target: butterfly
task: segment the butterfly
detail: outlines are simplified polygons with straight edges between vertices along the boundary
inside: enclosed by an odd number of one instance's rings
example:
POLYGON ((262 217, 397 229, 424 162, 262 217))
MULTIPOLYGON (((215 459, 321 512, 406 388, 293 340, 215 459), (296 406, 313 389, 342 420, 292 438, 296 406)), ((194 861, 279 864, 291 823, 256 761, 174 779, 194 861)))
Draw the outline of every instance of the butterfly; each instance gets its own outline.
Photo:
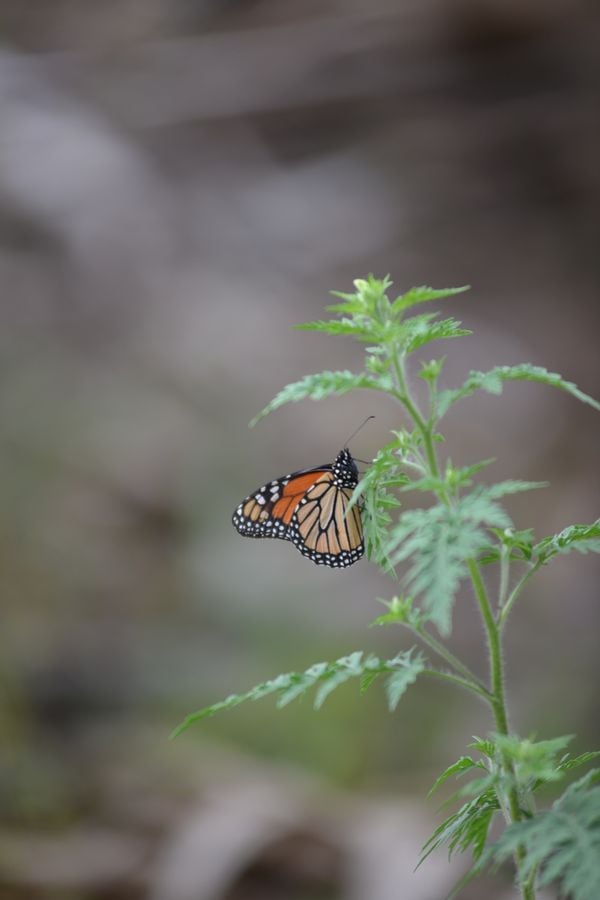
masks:
POLYGON ((364 555, 363 531, 360 507, 356 504, 349 509, 349 502, 358 483, 358 469, 349 449, 343 448, 333 462, 313 468, 300 470, 269 482, 243 500, 233 514, 232 521, 238 532, 244 536, 258 538, 277 538, 291 541, 302 554, 316 564, 337 568, 349 567, 364 555))

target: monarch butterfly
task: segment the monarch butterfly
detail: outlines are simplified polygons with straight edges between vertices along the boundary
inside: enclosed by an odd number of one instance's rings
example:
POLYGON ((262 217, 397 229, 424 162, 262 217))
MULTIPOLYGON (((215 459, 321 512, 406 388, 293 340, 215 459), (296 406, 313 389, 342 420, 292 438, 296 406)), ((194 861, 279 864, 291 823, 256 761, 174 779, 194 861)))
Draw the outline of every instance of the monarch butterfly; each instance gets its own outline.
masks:
POLYGON ((243 500, 233 514, 232 522, 241 535, 257 538, 277 538, 291 541, 301 553, 316 564, 337 568, 348 567, 358 561, 364 554, 363 532, 360 508, 357 504, 348 509, 350 499, 358 482, 358 469, 349 449, 343 448, 333 462, 313 468, 300 470, 269 482, 243 500))

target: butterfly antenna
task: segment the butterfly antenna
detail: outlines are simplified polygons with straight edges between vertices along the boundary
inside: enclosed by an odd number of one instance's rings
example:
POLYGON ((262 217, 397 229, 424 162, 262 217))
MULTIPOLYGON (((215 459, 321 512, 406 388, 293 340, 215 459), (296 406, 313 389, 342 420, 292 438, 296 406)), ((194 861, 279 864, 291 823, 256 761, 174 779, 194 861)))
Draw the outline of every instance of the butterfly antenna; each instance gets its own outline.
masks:
POLYGON ((365 419, 346 440, 343 445, 344 447, 348 446, 350 442, 366 424, 370 419, 374 419, 376 417, 373 415, 368 415, 365 419))

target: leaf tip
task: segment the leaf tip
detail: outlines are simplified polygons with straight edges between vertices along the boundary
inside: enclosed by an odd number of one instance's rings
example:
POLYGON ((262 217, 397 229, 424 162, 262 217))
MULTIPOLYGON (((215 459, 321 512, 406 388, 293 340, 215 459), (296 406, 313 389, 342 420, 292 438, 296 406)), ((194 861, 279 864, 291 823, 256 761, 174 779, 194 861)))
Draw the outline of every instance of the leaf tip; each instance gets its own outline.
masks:
POLYGON ((167 740, 171 741, 175 740, 181 733, 187 729, 188 725, 187 719, 185 719, 176 726, 170 733, 167 740))

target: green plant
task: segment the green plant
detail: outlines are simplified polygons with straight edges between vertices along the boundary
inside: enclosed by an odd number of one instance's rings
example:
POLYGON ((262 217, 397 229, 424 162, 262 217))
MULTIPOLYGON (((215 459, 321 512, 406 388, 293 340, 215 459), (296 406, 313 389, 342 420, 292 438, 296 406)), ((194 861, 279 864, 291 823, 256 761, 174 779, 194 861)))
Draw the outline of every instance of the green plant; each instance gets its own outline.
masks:
POLYGON ((536 888, 556 880, 564 894, 577 900, 600 899, 600 786, 600 770, 594 770, 568 787, 549 810, 537 811, 536 794, 543 785, 559 781, 600 754, 592 751, 572 758, 566 751, 568 736, 545 741, 523 740, 510 731, 504 683, 503 639, 507 618, 531 577, 557 555, 574 550, 600 552, 600 519, 590 525, 573 525, 552 536, 536 539, 531 530, 517 530, 500 501, 509 494, 541 488, 542 483, 511 480, 489 485, 475 484, 473 479, 491 460, 465 466, 439 461, 440 421, 455 403, 477 391, 500 394, 506 381, 523 380, 554 386, 599 410, 600 405, 560 376, 533 365, 501 366, 486 372, 472 372, 459 388, 439 388, 444 358, 422 362, 418 374, 426 386, 427 403, 418 402, 407 378, 407 361, 415 351, 434 341, 469 335, 457 320, 422 311, 420 305, 451 296, 466 288, 439 290, 421 287, 389 300, 390 280, 355 280, 355 293, 334 295, 341 301, 328 308, 334 318, 298 326, 303 329, 351 337, 367 346, 363 370, 357 374, 345 371, 319 373, 284 388, 254 421, 292 400, 317 399, 361 389, 383 392, 407 413, 412 426, 394 431, 392 440, 379 451, 355 491, 353 501, 362 504, 367 555, 394 578, 399 565, 406 593, 386 602, 387 610, 375 623, 407 628, 440 664, 433 663, 414 648, 386 661, 360 651, 331 663, 317 663, 302 673, 288 673, 188 716, 173 734, 180 734, 188 725, 246 701, 275 695, 281 707, 314 687, 316 707, 341 683, 357 677, 362 690, 384 677, 390 709, 394 709, 407 688, 421 675, 442 679, 477 695, 491 708, 495 731, 469 745, 473 753, 462 757, 437 778, 433 791, 450 778, 472 775, 451 798, 460 804, 425 843, 421 863, 438 845, 447 844, 449 852, 471 850, 474 865, 452 894, 485 868, 512 856, 523 900, 535 899, 536 888), (470 580, 488 646, 489 672, 487 680, 481 679, 447 648, 456 593, 465 580, 470 580), (430 496, 429 505, 403 511, 399 499, 407 490, 430 496), (495 563, 499 568, 497 600, 493 602, 482 569, 495 563), (506 827, 495 844, 488 841, 491 821, 504 817, 506 827))

